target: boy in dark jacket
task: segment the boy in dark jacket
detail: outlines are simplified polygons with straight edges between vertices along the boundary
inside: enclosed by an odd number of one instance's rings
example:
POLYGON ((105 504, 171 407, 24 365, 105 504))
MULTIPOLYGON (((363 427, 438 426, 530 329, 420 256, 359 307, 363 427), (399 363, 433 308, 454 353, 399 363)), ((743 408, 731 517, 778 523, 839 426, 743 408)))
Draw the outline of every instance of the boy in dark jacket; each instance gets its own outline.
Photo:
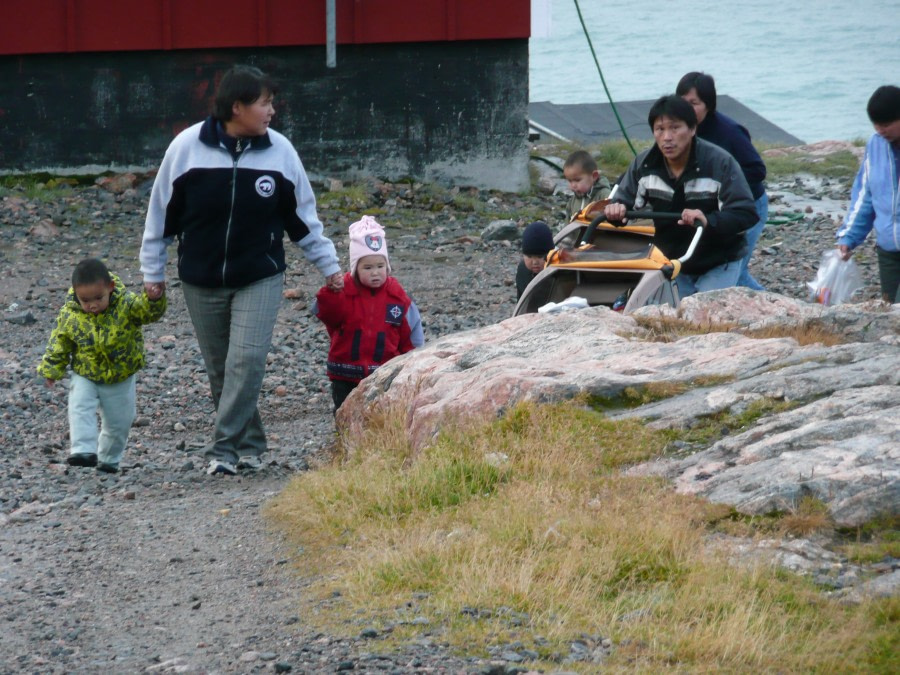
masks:
POLYGON ((318 291, 312 312, 326 325, 331 342, 327 363, 327 373, 330 380, 335 413, 359 382, 389 360, 425 344, 419 311, 413 300, 409 298, 400 283, 392 276, 384 230, 372 216, 365 216, 349 227, 350 271, 345 277, 342 290, 334 290, 326 285, 318 291))

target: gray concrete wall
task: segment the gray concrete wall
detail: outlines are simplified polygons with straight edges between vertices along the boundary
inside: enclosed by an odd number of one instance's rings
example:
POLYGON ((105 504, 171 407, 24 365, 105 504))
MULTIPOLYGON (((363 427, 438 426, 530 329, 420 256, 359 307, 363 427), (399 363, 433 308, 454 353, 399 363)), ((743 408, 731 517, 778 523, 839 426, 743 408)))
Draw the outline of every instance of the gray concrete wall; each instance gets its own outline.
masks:
POLYGON ((338 46, 336 69, 326 69, 324 47, 35 55, 0 57, 0 173, 27 172, 83 173, 107 170, 147 170, 156 167, 175 133, 208 115, 217 76, 234 63, 252 63, 281 80, 273 127, 291 138, 311 176, 350 178, 374 176, 390 180, 402 178, 516 191, 528 186, 527 158, 528 47, 525 39, 514 40, 338 46))

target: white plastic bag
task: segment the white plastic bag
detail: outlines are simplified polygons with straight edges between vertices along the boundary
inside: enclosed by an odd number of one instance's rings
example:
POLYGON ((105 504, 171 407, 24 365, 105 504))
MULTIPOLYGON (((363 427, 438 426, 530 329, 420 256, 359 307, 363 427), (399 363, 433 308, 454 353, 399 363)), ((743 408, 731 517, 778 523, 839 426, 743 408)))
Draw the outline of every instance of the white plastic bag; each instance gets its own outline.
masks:
POLYGON ((557 313, 567 309, 580 309, 587 308, 589 305, 587 299, 576 296, 571 296, 558 303, 550 302, 538 308, 538 313, 557 313))
POLYGON ((863 287, 863 280, 858 268, 852 259, 843 261, 837 248, 828 250, 823 253, 815 281, 807 283, 810 290, 810 300, 828 306, 840 304, 848 301, 854 293, 863 287))

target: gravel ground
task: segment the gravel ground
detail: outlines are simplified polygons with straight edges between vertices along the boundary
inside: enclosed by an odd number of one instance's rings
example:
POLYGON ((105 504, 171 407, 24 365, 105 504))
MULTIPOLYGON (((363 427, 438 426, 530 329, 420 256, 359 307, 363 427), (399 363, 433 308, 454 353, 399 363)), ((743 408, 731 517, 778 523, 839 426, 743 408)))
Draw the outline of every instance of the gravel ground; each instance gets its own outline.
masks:
MULTIPOLYGON (((324 369, 327 341, 324 329, 307 312, 321 279, 292 248, 285 295, 259 405, 271 439, 267 463, 259 473, 231 478, 205 476, 200 448, 211 432, 212 408, 199 352, 177 283, 170 281, 169 309, 162 321, 145 328, 149 364, 138 380, 138 417, 118 476, 67 466, 66 387, 45 388, 33 373, 68 287, 72 264, 89 255, 104 257, 130 288, 137 289, 141 280, 136 261, 150 181, 145 180, 120 195, 95 186, 57 192, 49 199, 8 192, 0 203, 0 406, 0 673, 185 672, 203 673, 284 672, 516 672, 516 666, 447 654, 437 632, 424 627, 420 640, 398 653, 381 653, 378 634, 366 630, 363 619, 357 639, 341 639, 313 631, 299 614, 300 598, 311 581, 296 573, 303 560, 268 532, 260 508, 297 472, 316 469, 334 438, 330 396, 324 369)), ((369 208, 382 208, 395 274, 416 299, 423 314, 427 339, 496 322, 510 316, 514 306, 515 243, 481 240, 482 229, 503 213, 553 213, 565 201, 562 196, 464 192, 467 202, 406 185, 372 185, 367 197, 332 201, 320 213, 346 264, 346 226, 369 208), (392 227, 400 221, 417 226, 392 227)), ((772 213, 802 211, 804 218, 766 227, 752 271, 769 290, 804 299, 822 251, 832 245, 835 222, 848 197, 845 185, 800 179, 770 186, 772 213)), ((867 285, 861 300, 878 295, 873 249, 857 254, 867 285)))

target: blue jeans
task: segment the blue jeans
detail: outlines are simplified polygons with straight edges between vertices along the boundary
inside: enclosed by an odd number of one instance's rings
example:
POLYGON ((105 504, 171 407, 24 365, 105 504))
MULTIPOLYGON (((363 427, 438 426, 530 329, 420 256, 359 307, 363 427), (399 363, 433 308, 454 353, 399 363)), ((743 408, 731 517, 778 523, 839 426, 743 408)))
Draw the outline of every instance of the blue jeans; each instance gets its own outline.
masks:
POLYGON ((99 462, 117 467, 122 457, 136 412, 135 391, 135 374, 116 384, 96 383, 72 372, 69 389, 68 410, 70 432, 71 454, 97 454, 99 462), (99 408, 101 425, 98 437, 97 413, 99 408))
POLYGON ((741 261, 741 271, 736 285, 746 287, 755 290, 764 290, 764 287, 749 273, 749 262, 764 228, 768 217, 768 195, 764 192, 762 196, 754 202, 760 219, 753 227, 744 233, 747 244, 747 252, 745 256, 741 261))
POLYGON ((675 278, 680 298, 684 298, 695 293, 732 287, 736 286, 741 269, 740 260, 736 260, 715 267, 700 275, 682 274, 675 278))
POLYGON ((275 323, 282 299, 283 275, 278 274, 239 288, 206 288, 183 284, 183 293, 206 367, 216 414, 213 440, 205 452, 206 458, 234 463, 246 456, 258 457, 267 449, 265 433, 257 406, 275 323))

